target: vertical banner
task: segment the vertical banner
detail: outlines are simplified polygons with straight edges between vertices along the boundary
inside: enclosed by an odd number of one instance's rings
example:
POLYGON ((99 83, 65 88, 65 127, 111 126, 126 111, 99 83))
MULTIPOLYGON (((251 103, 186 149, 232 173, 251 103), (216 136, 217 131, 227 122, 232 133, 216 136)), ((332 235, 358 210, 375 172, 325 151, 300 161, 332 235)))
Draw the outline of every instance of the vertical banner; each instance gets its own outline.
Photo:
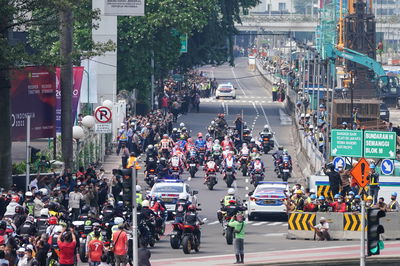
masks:
POLYGON ((26 116, 31 115, 31 139, 54 137, 55 133, 55 127, 56 85, 55 73, 53 68, 44 66, 33 66, 11 71, 11 115, 12 141, 22 141, 26 140, 26 116))
MULTIPOLYGON (((74 67, 73 70, 73 78, 72 101, 72 116, 73 122, 75 121, 77 114, 77 110, 80 97, 81 88, 83 76, 84 68, 84 67, 79 66, 81 67, 74 67)), ((61 133, 61 94, 62 92, 60 84, 60 68, 57 67, 56 70, 56 126, 56 133, 61 133)))
POLYGON ((109 16, 144 16, 145 2, 145 0, 103 0, 105 1, 104 10, 104 15, 109 16))

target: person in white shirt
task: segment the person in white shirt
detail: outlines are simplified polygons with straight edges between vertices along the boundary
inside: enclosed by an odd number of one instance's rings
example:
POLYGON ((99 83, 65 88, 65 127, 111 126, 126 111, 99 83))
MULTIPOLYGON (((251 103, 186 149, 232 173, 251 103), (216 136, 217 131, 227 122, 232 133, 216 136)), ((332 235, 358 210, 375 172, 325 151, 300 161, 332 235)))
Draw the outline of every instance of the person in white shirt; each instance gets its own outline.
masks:
POLYGON ((70 192, 69 197, 69 202, 68 207, 72 209, 72 220, 76 220, 78 217, 80 213, 80 202, 83 198, 83 195, 79 192, 78 187, 79 186, 75 186, 74 189, 74 191, 70 192))
POLYGON ((321 241, 325 240, 329 241, 331 238, 329 232, 329 224, 324 217, 321 217, 320 219, 320 223, 315 226, 313 226, 317 235, 320 238, 317 240, 321 240, 321 241))

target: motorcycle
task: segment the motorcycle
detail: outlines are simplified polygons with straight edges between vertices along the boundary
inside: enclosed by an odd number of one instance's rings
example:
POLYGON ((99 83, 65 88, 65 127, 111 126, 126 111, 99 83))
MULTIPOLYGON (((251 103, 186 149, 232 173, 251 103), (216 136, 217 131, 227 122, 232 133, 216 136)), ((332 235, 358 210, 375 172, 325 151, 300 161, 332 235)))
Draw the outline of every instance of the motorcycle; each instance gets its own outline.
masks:
POLYGON ((138 244, 140 244, 145 247, 149 246, 154 247, 156 240, 152 234, 146 222, 142 220, 139 224, 138 227, 138 244))
POLYGON ((198 153, 199 164, 202 166, 204 164, 206 151, 205 147, 200 147, 198 153))
POLYGON ((270 144, 271 144, 270 142, 270 138, 266 135, 262 135, 262 144, 261 142, 262 148, 264 153, 267 154, 272 148, 270 144))
POLYGON ((183 232, 184 224, 182 223, 173 223, 172 225, 173 229, 170 235, 170 244, 173 250, 174 249, 179 249, 180 245, 181 245, 183 232))
POLYGON ((194 178, 197 171, 198 171, 197 164, 194 162, 189 162, 189 169, 190 177, 193 178, 194 178))
MULTIPOLYGON (((194 226, 193 225, 183 224, 182 248, 185 254, 190 254, 191 250, 196 250, 194 251, 199 252, 200 246, 200 239, 198 239, 195 233, 194 234, 195 230, 200 230, 200 225, 198 224, 194 226)), ((203 223, 208 219, 204 218, 203 223)))
POLYGON ((234 180, 234 178, 233 167, 226 167, 225 174, 225 181, 226 183, 228 188, 230 188, 231 187, 234 180))
POLYGON ((248 143, 246 144, 250 143, 250 142, 252 138, 250 129, 247 129, 247 128, 243 130, 243 142, 248 143))
POLYGON ((257 171, 256 169, 252 175, 252 179, 251 183, 253 184, 255 188, 258 186, 259 182, 263 181, 264 179, 264 175, 261 169, 257 169, 257 171))
POLYGON ((228 225, 228 224, 232 217, 226 215, 226 212, 222 212, 224 216, 223 216, 224 218, 222 219, 223 235, 225 236, 226 242, 228 245, 232 245, 234 236, 234 228, 229 226, 228 225))
POLYGON ((206 184, 209 190, 213 190, 213 187, 217 184, 217 180, 216 173, 214 169, 209 169, 206 174, 207 178, 206 184))
POLYGON ((180 179, 180 171, 179 167, 171 167, 171 177, 175 178, 176 179, 180 179))
POLYGON ((280 173, 282 180, 286 182, 291 176, 291 167, 289 161, 285 160, 283 160, 282 164, 280 168, 281 168, 281 173, 280 173))
POLYGON ((250 157, 242 155, 244 156, 241 156, 240 161, 240 166, 242 173, 243 176, 246 176, 248 171, 248 162, 249 158, 250 157))
POLYGON ((215 151, 212 153, 213 159, 218 166, 221 162, 220 159, 221 161, 221 153, 219 151, 215 151))
POLYGON ((155 169, 149 169, 149 171, 147 172, 145 180, 147 184, 151 187, 153 187, 154 184, 156 179, 157 179, 157 177, 155 169))

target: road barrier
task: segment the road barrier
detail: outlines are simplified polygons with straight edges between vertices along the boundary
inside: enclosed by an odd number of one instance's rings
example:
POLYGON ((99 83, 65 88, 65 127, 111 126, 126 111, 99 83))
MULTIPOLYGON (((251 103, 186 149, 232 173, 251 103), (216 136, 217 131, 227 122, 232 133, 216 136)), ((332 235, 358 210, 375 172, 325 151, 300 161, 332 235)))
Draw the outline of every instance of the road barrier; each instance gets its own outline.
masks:
MULTIPOLYGON (((315 232, 311 225, 315 226, 323 216, 329 224, 329 233, 332 240, 356 240, 361 238, 361 214, 355 213, 317 212, 319 213, 305 212, 293 212, 288 214, 288 230, 287 239, 315 239, 315 232)), ((400 212, 387 212, 385 217, 380 219, 383 226, 385 231, 383 235, 384 240, 400 240, 400 212)))
POLYGON ((322 196, 323 196, 327 199, 329 197, 333 199, 333 196, 331 191, 330 190, 330 185, 318 185, 317 188, 317 197, 322 196))

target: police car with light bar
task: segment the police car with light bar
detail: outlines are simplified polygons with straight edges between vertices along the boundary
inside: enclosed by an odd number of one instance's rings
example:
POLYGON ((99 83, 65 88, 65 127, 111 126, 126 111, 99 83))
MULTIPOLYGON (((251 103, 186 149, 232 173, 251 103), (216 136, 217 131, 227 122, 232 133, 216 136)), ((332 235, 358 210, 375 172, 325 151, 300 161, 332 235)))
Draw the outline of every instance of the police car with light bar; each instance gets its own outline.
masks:
POLYGON ((249 193, 249 200, 247 201, 248 217, 249 220, 254 220, 256 216, 259 216, 263 214, 286 214, 286 206, 284 205, 284 201, 286 198, 285 191, 288 191, 288 182, 269 182, 265 181, 259 183, 254 192, 249 193))
POLYGON ((172 179, 159 179, 154 185, 149 193, 147 194, 151 197, 155 195, 160 198, 164 203, 170 215, 175 210, 175 206, 180 194, 186 195, 193 204, 197 205, 197 197, 198 191, 191 189, 190 185, 186 183, 182 180, 172 179))
POLYGON ((220 84, 216 90, 216 99, 218 99, 221 97, 231 97, 232 99, 236 99, 236 93, 235 89, 231 83, 228 83, 224 84, 220 84))

